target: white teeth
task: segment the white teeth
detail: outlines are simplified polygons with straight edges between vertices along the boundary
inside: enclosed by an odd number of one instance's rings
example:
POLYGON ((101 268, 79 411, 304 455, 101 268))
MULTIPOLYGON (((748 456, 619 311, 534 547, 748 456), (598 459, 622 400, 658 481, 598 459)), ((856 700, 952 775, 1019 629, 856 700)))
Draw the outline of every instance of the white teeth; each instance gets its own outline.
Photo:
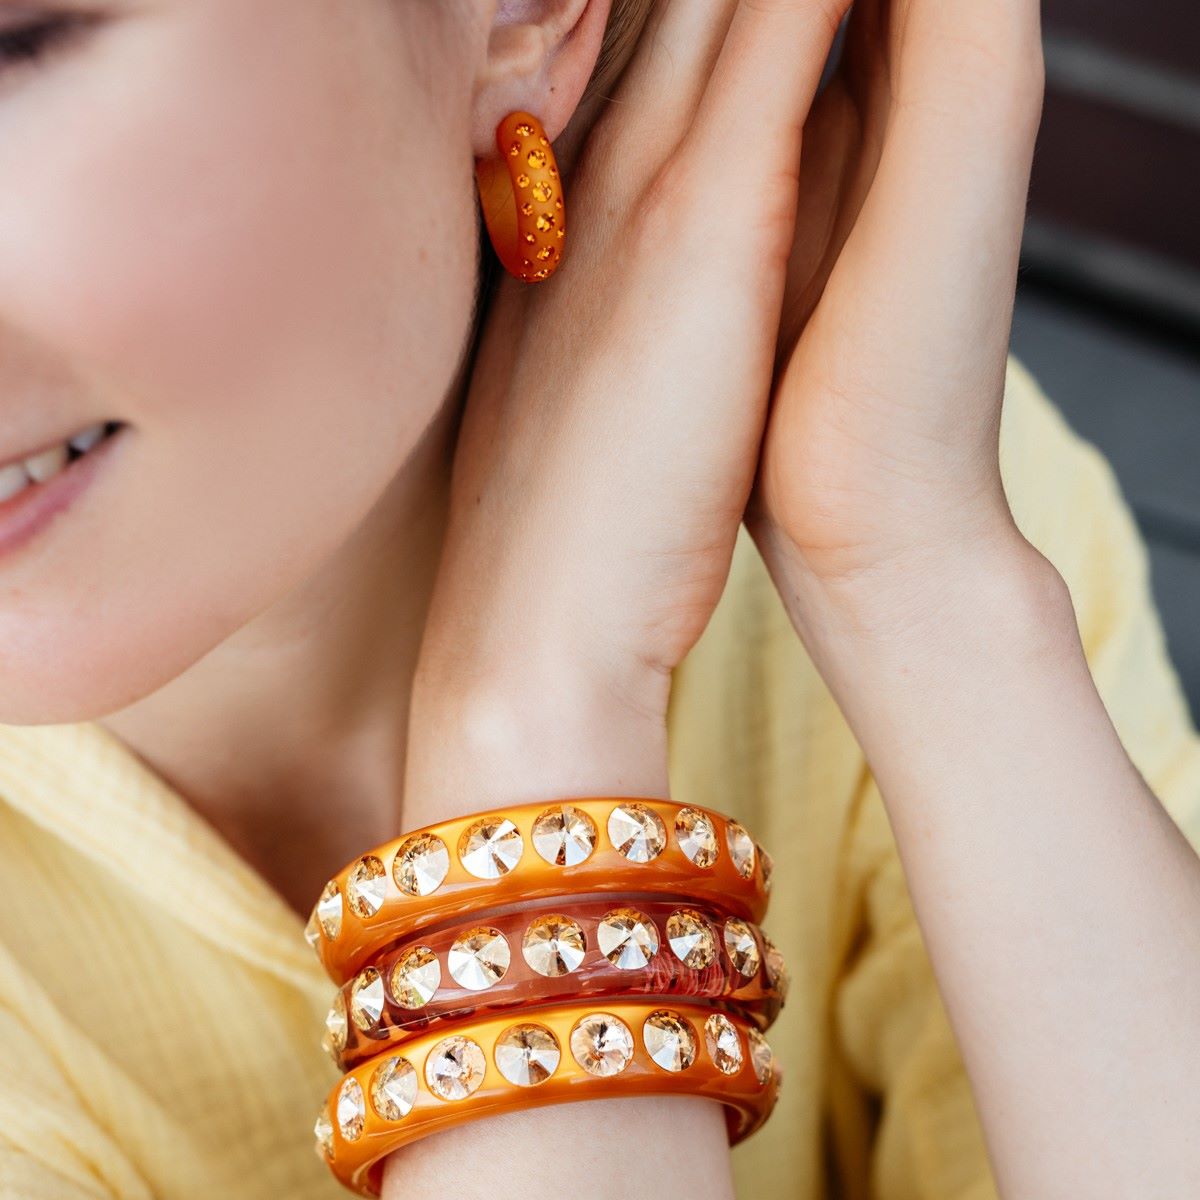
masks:
POLYGON ((62 443, 23 460, 24 469, 33 481, 40 483, 45 482, 59 473, 68 462, 68 452, 66 444, 62 443))
POLYGON ((102 439, 105 433, 105 423, 101 422, 83 431, 69 439, 69 446, 83 454, 102 439))
POLYGON ((19 462, 0 467, 0 502, 7 500, 21 491, 31 482, 23 466, 19 462))
POLYGON ((72 450, 79 454, 85 454, 103 440, 108 431, 107 423, 101 422, 78 432, 66 441, 27 457, 20 461, 0 465, 0 503, 19 493, 28 483, 43 483, 56 477, 70 463, 72 450))

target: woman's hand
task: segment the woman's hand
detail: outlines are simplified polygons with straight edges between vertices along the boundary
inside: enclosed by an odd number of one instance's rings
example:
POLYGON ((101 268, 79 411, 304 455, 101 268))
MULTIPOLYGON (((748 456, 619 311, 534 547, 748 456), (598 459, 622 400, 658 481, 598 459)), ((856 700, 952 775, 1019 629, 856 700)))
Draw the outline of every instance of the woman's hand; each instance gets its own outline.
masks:
POLYGON ((864 0, 854 7, 843 63, 814 106, 805 135, 798 234, 790 261, 772 410, 750 524, 798 625, 824 669, 833 670, 822 647, 852 629, 883 640, 934 622, 961 579, 1031 555, 1013 526, 998 472, 998 429, 1028 175, 1043 95, 1038 0, 864 0))
MULTIPOLYGON (((801 131, 846 0, 673 0, 661 4, 566 182, 568 240, 563 263, 548 282, 530 286, 505 276, 486 318, 457 452, 449 533, 414 697, 414 718, 422 728, 450 723, 477 746, 434 771, 440 781, 465 760, 477 776, 486 742, 563 748, 550 770, 560 786, 660 787, 665 765, 662 727, 671 672, 702 631, 721 591, 757 465, 797 207, 801 131), (590 763, 580 746, 608 729, 603 763, 590 763)), ((432 772, 430 739, 413 739, 419 778, 432 772)), ((499 788, 539 786, 527 773, 499 788)), ((419 788, 409 803, 426 804, 419 788)))
MULTIPOLYGON (((403 822, 408 828, 491 805, 580 794, 666 795, 665 717, 670 671, 699 636, 721 591, 757 464, 796 210, 801 128, 836 28, 835 0, 663 0, 566 184, 568 240, 563 263, 547 282, 530 286, 504 277, 487 315, 456 455, 449 529, 413 692, 403 822)), ((569 1185, 575 1200, 732 1200, 728 1142, 721 1106, 697 1096, 655 1096, 555 1106, 444 1132, 391 1157, 385 1169, 384 1197, 489 1196, 491 1200, 547 1200, 563 1190, 563 1146, 573 1162, 569 1185), (684 1152, 648 1154, 646 1132, 665 1128, 684 1152)))
POLYGON ((1094 685, 1063 579, 1017 532, 1000 483, 998 433, 1019 243, 1042 85, 1037 0, 859 0, 852 18, 847 63, 815 107, 805 137, 800 232, 791 261, 775 394, 750 521, 792 618, 862 745, 880 789, 934 974, 967 1068, 1000 1196, 1192 1196, 1200 1185, 1197 995, 1200 987, 1200 860, 1131 764, 1094 685))

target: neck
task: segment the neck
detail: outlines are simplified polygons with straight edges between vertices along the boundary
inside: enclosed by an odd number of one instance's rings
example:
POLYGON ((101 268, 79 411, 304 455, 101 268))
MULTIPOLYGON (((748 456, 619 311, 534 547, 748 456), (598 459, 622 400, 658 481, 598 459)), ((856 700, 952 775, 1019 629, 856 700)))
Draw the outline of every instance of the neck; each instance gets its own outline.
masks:
POLYGON ((450 401, 359 529, 317 573, 157 692, 106 718, 102 723, 161 775, 299 912, 306 912, 325 879, 355 855, 398 832, 411 682, 443 537, 457 408, 450 401))

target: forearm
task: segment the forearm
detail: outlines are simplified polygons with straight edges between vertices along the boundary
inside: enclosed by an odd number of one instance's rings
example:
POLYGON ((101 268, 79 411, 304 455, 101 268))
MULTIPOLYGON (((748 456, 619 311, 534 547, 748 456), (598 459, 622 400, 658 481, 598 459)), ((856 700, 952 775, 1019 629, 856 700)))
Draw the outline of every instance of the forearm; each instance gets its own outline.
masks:
POLYGON ((920 602, 857 606, 819 595, 774 547, 775 568, 795 620, 866 752, 882 792, 933 967, 966 1063, 1002 1193, 1007 1198, 1200 1195, 1200 1021, 1200 862, 1126 756, 1091 680, 1065 587, 1050 565, 1022 544, 1001 557, 967 554, 920 602))
MULTIPOLYGON (((404 824, 406 829, 506 803, 589 795, 667 796, 665 726, 660 716, 634 711, 605 686, 589 686, 589 667, 566 656, 535 661, 510 642, 496 655, 488 647, 459 641, 450 654, 427 654, 415 692, 404 824)), ((733 1196, 725 1120, 720 1104, 691 1097, 651 1096, 633 1099, 576 1102, 480 1120, 430 1137, 392 1156, 385 1171, 384 1200, 473 1200, 560 1200, 565 1186, 576 1200, 729 1200, 733 1196)))

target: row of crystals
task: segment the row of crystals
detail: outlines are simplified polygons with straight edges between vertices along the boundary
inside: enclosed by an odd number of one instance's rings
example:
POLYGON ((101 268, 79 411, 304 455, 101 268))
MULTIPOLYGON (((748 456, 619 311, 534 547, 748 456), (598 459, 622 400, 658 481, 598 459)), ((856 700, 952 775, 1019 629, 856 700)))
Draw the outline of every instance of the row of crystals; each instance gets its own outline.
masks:
MULTIPOLYGON (((524 852, 523 836, 511 818, 492 816, 473 822, 461 835, 457 849, 459 860, 470 874, 481 879, 499 879, 517 866, 524 852)), ((538 816, 531 829, 535 851, 550 865, 575 866, 589 858, 597 843, 597 827, 588 812, 568 803, 549 808, 538 816)), ((402 893, 416 897, 429 896, 444 882, 450 866, 449 850, 439 836, 427 832, 414 834, 401 845, 393 860, 391 876, 402 893)), ((607 835, 614 848, 631 862, 649 863, 667 848, 669 832, 656 810, 635 801, 616 804, 607 818, 607 835)), ((713 819, 701 810, 685 806, 675 816, 674 831, 680 850, 696 867, 710 868, 719 860, 720 842, 713 819)), ((367 854, 355 864, 346 880, 346 901, 357 917, 367 920, 379 911, 386 897, 388 873, 381 858, 367 854)), ((757 860, 761 867, 764 888, 770 888, 771 859, 737 821, 728 821, 725 841, 733 866, 744 879, 752 878, 757 860)), ((321 934, 334 941, 341 933, 344 900, 336 882, 328 882, 306 926, 306 937, 315 948, 321 934)))
MULTIPOLYGON (((350 988, 349 1013, 343 991, 338 991, 327 1017, 322 1045, 335 1060, 346 1049, 349 1019, 365 1034, 377 1029, 388 999, 403 1009, 419 1009, 431 1001, 442 983, 442 966, 435 952, 429 946, 419 945, 406 949, 393 964, 386 979, 374 965, 361 971, 350 988)), ((550 979, 575 971, 584 961, 588 950, 585 932, 577 920, 557 912, 536 917, 526 928, 521 947, 524 960, 534 972, 550 979)), ((467 929, 454 940, 446 956, 448 972, 458 985, 472 991, 484 991, 503 979, 512 963, 509 942, 500 930, 482 925, 467 929)), ((636 908, 620 907, 609 910, 596 926, 597 949, 614 966, 624 971, 646 968, 660 950, 660 933, 653 919, 636 908)), ((768 983, 784 1000, 789 978, 780 952, 764 934, 762 950, 750 924, 732 916, 724 921, 721 939, 733 971, 750 981, 765 962, 768 983)), ((718 957, 717 936, 708 920, 696 909, 681 908, 671 912, 665 924, 666 941, 676 958, 688 968, 699 970, 709 967, 718 957)))
MULTIPOLYGON (((554 1032, 536 1022, 512 1025, 499 1036, 493 1048, 493 1061, 502 1078, 516 1087, 535 1087, 553 1076, 561 1061, 561 1048, 554 1032)), ((574 1060, 589 1075, 609 1078, 624 1071, 635 1055, 634 1036, 628 1025, 613 1013, 595 1012, 583 1016, 572 1029, 568 1044, 574 1060)), ((423 1075, 429 1092, 443 1102, 466 1099, 482 1085, 487 1071, 486 1053, 476 1040, 464 1035, 452 1035, 438 1042, 426 1056, 423 1075)), ((642 1043, 650 1060, 666 1072, 684 1072, 695 1063, 700 1045, 696 1029, 685 1017, 668 1008, 649 1013, 642 1025, 642 1043)), ((418 1093, 418 1071, 407 1058, 395 1056, 379 1060, 368 1085, 371 1107, 384 1121, 400 1121, 413 1109, 418 1093)), ((713 1012, 704 1022, 704 1045, 709 1058, 721 1073, 734 1076, 743 1068, 746 1052, 737 1026, 723 1013, 713 1012)), ((347 1076, 336 1095, 336 1120, 343 1139, 354 1142, 364 1134, 367 1101, 358 1078, 347 1076)), ((750 1061, 759 1085, 765 1085, 778 1068, 767 1041, 755 1028, 748 1027, 750 1061)), ((332 1156, 332 1119, 324 1106, 314 1127, 319 1155, 332 1156)))

